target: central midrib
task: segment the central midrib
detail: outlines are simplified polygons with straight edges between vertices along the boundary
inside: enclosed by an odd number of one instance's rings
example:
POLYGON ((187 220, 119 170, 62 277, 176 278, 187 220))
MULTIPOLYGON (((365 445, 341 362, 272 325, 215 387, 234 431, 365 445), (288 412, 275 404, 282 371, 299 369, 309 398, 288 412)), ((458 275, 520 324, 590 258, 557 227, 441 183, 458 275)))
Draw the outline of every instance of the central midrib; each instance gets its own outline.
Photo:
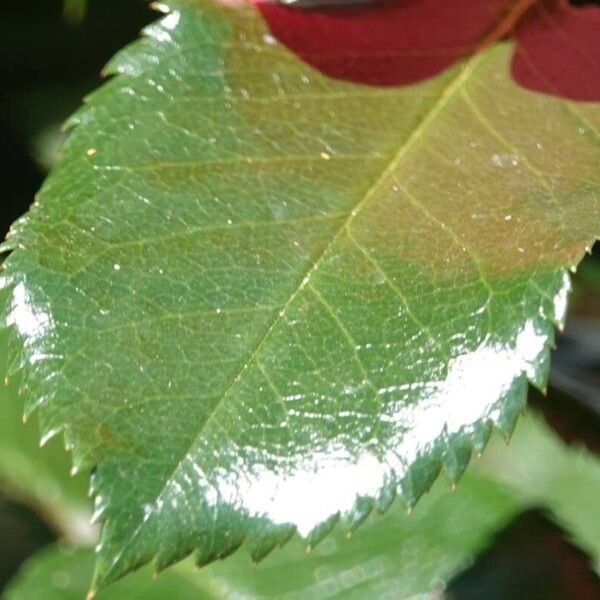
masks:
MULTIPOLYGON (((252 349, 247 360, 225 386, 222 393, 204 422, 200 424, 198 431, 184 453, 174 466, 154 500, 153 505, 158 501, 185 458, 196 443, 198 439, 232 389, 241 379, 273 331, 285 316, 290 306, 318 269, 326 256, 357 216, 368 203, 378 188, 396 168, 457 91, 471 76, 485 56, 484 51, 495 42, 505 37, 514 27, 525 13, 535 4, 537 0, 518 0, 499 23, 481 43, 472 57, 465 62, 463 66, 458 65, 459 73, 448 84, 411 134, 402 144, 388 165, 353 209, 335 234, 325 246, 308 270, 300 277, 293 292, 283 307, 274 313, 274 318, 252 349)), ((136 537, 148 519, 139 524, 123 545, 121 550, 111 562, 111 570, 118 563, 126 549, 136 537)))

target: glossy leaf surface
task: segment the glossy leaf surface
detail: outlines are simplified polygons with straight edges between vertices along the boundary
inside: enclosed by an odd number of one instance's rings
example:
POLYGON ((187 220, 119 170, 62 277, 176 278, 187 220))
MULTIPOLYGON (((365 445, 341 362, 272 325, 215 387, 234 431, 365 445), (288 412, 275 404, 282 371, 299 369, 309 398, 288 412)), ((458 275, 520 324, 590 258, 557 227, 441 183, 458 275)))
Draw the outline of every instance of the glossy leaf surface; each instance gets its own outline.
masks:
POLYGON ((511 74, 512 43, 498 42, 532 3, 509 2, 476 52, 417 85, 380 87, 333 79, 308 65, 274 38, 256 7, 248 3, 219 5, 207 0, 171 1, 172 12, 113 60, 106 71, 115 75, 70 122, 76 126, 64 150, 65 158, 45 184, 32 211, 15 226, 4 250, 12 250, 1 282, 12 294, 5 313, 14 335, 14 372, 22 371, 28 413, 38 408, 45 437, 63 430, 77 466, 98 464, 94 479, 97 515, 104 523, 96 577, 98 587, 153 559, 162 568, 196 549, 199 564, 230 553, 245 541, 256 560, 298 531, 313 546, 340 520, 352 531, 373 509, 386 510, 398 492, 410 508, 443 468, 454 483, 467 465, 472 448, 481 451, 494 424, 509 436, 524 405, 527 380, 544 387, 554 326, 563 322, 569 282, 566 270, 600 232, 598 106, 533 93, 516 85, 511 74))
MULTIPOLYGON (((600 462, 592 455, 578 449, 567 449, 540 420, 529 416, 522 420, 515 433, 514 444, 507 451, 502 440, 496 439, 477 467, 488 475, 466 474, 454 494, 449 494, 442 481, 438 482, 409 517, 397 502, 383 518, 370 519, 348 540, 338 528, 307 556, 296 539, 255 566, 251 565, 242 551, 227 560, 195 570, 191 561, 187 561, 153 579, 148 568, 131 575, 98 594, 97 600, 123 600, 173 597, 179 600, 229 597, 303 599, 347 598, 361 600, 366 597, 414 598, 440 591, 478 555, 513 517, 531 506, 549 510, 570 533, 573 542, 591 554, 596 570, 600 567, 595 503, 586 501, 600 494, 600 462), (540 460, 545 452, 549 460, 540 460), (506 485, 499 483, 500 475, 506 485)), ((6 592, 6 600, 27 600, 43 596, 44 600, 80 600, 85 594, 93 568, 93 553, 84 549, 76 552, 56 548, 40 554, 27 564, 6 592)))
POLYGON ((39 434, 36 421, 32 419, 24 426, 22 420, 23 402, 18 393, 18 381, 12 381, 5 385, 7 350, 7 331, 3 329, 0 333, 0 490, 2 495, 30 506, 62 535, 75 542, 92 541, 93 529, 89 526, 90 502, 86 490, 87 486, 86 477, 82 474, 76 477, 70 476, 71 462, 59 439, 52 440, 42 450, 39 446, 39 434))
MULTIPOLYGON (((153 579, 147 569, 128 576, 97 595, 97 600, 123 600, 173 597, 177 600, 239 598, 321 599, 341 597, 351 599, 390 597, 408 598, 442 589, 449 579, 467 565, 484 548, 489 537, 507 523, 519 508, 508 489, 485 478, 465 477, 456 495, 448 494, 443 485, 438 485, 409 518, 398 503, 382 519, 372 519, 348 540, 339 529, 307 556, 296 539, 254 567, 242 551, 228 559, 197 570, 187 561, 153 579)), ((22 600, 42 597, 46 600, 73 598, 79 600, 85 596, 93 569, 93 552, 83 550, 75 553, 53 548, 31 561, 7 592, 5 600, 22 600)))

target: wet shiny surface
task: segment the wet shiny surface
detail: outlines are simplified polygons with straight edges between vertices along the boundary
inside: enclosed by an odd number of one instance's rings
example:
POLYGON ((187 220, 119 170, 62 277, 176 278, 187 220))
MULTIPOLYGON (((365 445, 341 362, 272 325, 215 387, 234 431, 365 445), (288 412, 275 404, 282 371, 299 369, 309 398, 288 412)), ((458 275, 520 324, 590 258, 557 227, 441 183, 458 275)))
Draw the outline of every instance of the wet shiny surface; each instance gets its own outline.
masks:
MULTIPOLYGON (((483 457, 475 466, 486 473, 486 477, 468 471, 453 494, 448 493, 445 482, 438 481, 412 514, 407 517, 400 503, 395 503, 384 516, 370 519, 349 538, 338 528, 307 555, 296 538, 257 565, 252 565, 243 549, 224 561, 219 561, 198 570, 189 559, 153 579, 150 569, 143 569, 100 592, 96 600, 199 599, 243 598, 248 600, 274 598, 281 600, 369 599, 382 600, 438 597, 449 583, 493 544, 495 535, 516 515, 534 505, 552 513, 562 527, 569 531, 570 541, 593 557, 599 556, 600 538, 595 500, 600 492, 600 461, 593 455, 565 446, 543 422, 528 415, 520 421, 509 448, 497 434, 483 457)), ((92 551, 71 552, 48 548, 27 565, 6 592, 6 600, 81 600, 85 595, 93 567, 92 551)), ((514 561, 509 561, 510 575, 503 572, 496 581, 495 589, 505 590, 512 580, 514 561)), ((541 581, 531 580, 532 585, 547 585, 548 579, 543 577, 541 581)), ((535 539, 528 538, 525 551, 535 539)), ((497 567, 490 572, 498 575, 497 567)))
POLYGON ((472 450, 481 451, 494 423, 508 436, 524 404, 527 380, 544 387, 554 326, 563 322, 569 283, 565 268, 575 264, 600 229, 598 107, 526 92, 511 81, 511 45, 500 44, 417 86, 382 89, 333 80, 311 69, 273 39, 254 6, 182 0, 146 37, 114 58, 107 71, 120 74, 94 94, 71 122, 78 125, 67 143, 64 160, 41 190, 37 205, 14 229, 5 247, 12 250, 2 282, 13 289, 6 320, 14 326, 15 370, 23 369, 29 413, 38 407, 45 438, 64 430, 77 465, 99 464, 94 478, 97 517, 104 521, 96 584, 100 586, 152 558, 162 567, 197 549, 200 564, 231 552, 245 540, 257 560, 297 530, 314 546, 340 519, 347 530, 358 526, 374 507, 384 511, 398 493, 407 507, 413 506, 443 468, 452 483, 463 473, 472 450))
MULTIPOLYGON (((70 477, 71 459, 62 446, 62 441, 57 438, 41 449, 36 418, 23 423, 23 399, 18 395, 19 383, 18 378, 11 378, 9 385, 4 385, 6 371, 8 330, 0 330, 0 480, 6 495, 35 508, 52 527, 54 531, 63 531, 71 539, 90 544, 98 535, 98 528, 90 525, 91 504, 87 495, 88 477, 81 473, 76 477, 70 477)), ((12 542, 11 536, 7 535, 3 552, 7 552, 12 542)), ((0 303, 4 298, 5 294, 0 293, 0 303)))
MULTIPOLYGON (((296 600, 322 600, 339 598, 361 600, 367 597, 376 600, 406 599, 437 592, 485 547, 487 539, 506 524, 519 509, 519 504, 506 488, 484 478, 467 476, 458 493, 450 496, 440 484, 424 502, 420 513, 406 517, 398 504, 383 518, 371 520, 349 540, 338 530, 307 556, 296 539, 258 565, 252 565, 242 550, 223 562, 219 561, 200 570, 187 561, 153 579, 149 569, 140 570, 100 592, 96 600, 163 600, 170 597, 179 600, 222 600, 226 598, 296 600)), ((38 554, 24 569, 6 592, 6 600, 80 600, 85 597, 93 568, 92 550, 70 551, 53 547, 38 554)))

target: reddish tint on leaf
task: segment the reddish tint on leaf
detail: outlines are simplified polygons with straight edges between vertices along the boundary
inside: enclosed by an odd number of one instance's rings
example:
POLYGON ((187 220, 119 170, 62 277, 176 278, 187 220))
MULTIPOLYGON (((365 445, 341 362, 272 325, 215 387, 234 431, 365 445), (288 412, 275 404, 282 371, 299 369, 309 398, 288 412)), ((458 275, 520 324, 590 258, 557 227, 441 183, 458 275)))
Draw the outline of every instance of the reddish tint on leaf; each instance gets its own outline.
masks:
MULTIPOLYGON (((253 0, 258 5, 274 36, 309 64, 331 77, 370 85, 393 86, 412 84, 433 76, 475 51, 485 37, 492 32, 507 11, 515 4, 513 0, 391 0, 349 7, 326 7, 303 9, 257 0, 253 0)), ((527 88, 578 100, 600 100, 600 10, 595 7, 577 9, 568 7, 560 0, 541 0, 517 26, 517 49, 513 63, 513 73, 517 82, 527 88)))

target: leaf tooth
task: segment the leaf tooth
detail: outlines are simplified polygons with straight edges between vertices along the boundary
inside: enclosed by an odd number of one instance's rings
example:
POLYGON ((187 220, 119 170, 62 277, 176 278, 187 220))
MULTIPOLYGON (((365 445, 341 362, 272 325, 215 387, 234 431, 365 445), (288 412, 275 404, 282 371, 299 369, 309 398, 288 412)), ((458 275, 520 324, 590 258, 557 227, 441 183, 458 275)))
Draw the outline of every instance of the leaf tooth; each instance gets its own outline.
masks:
MULTIPOLYGON (((89 99, 83 98, 85 103, 78 107, 78 109, 74 112, 66 119, 65 119, 61 125, 61 131, 68 131, 80 125, 86 121, 93 109, 89 102, 89 99)), ((63 146, 63 154, 68 147, 69 140, 68 138, 63 146)))
MULTIPOLYGON (((67 451, 73 451, 77 446, 77 441, 75 435, 71 429, 67 428, 64 432, 64 446, 67 451)), ((75 456, 73 461, 75 463, 75 456)))
POLYGON ((441 468, 441 464, 440 447, 433 449, 431 456, 423 456, 417 459, 410 467, 408 471, 399 484, 399 489, 403 500, 407 509, 412 509, 416 504, 422 495, 429 490, 437 478, 441 468))
MULTIPOLYGON (((14 232, 16 223, 13 223, 4 237, 4 240, 0 242, 0 254, 7 254, 13 251, 15 247, 14 238, 14 232)), ((7 268, 7 264, 8 258, 5 258, 2 264, 2 271, 5 271, 7 268)), ((5 283, 1 283, 0 287, 5 288, 7 287, 5 283)))
POLYGON ((101 72, 102 78, 107 77, 120 75, 129 76, 138 76, 143 74, 145 70, 141 63, 147 62, 145 66, 149 66, 148 60, 144 55, 143 48, 148 44, 148 49, 153 50, 152 45, 156 39, 161 37, 164 32, 165 25, 165 21, 168 17, 168 13, 173 12, 168 5, 168 3, 158 3, 154 5, 166 16, 145 27, 142 31, 142 37, 137 43, 137 48, 127 47, 118 52, 110 59, 101 72))
POLYGON ((27 379, 25 375, 25 371, 24 369, 19 372, 20 373, 7 375, 7 379, 12 382, 15 377, 18 382, 17 395, 23 398, 23 416, 25 421, 28 421, 31 416, 47 401, 48 396, 32 394, 28 385, 27 384, 27 379))
MULTIPOLYGON (((15 273, 19 276, 23 271, 19 269, 12 269, 13 263, 13 258, 12 254, 15 250, 23 248, 25 240, 27 236, 27 228, 30 223, 32 213, 39 209, 39 205, 34 202, 29 211, 12 223, 5 237, 5 241, 0 245, 0 253, 9 253, 3 263, 3 271, 7 274, 1 283, 2 288, 12 288, 17 282, 14 277, 15 273)), ((35 196, 35 200, 38 200, 40 191, 35 196)))
POLYGON ((379 492, 375 501, 375 507, 378 513, 382 514, 387 511, 397 496, 397 486, 394 474, 382 487, 379 492))
POLYGON ((471 435, 471 442, 473 449, 478 456, 482 453, 486 446, 493 430, 493 423, 489 420, 484 422, 479 422, 475 424, 471 435))
POLYGON ((119 554, 117 559, 111 562, 109 568, 106 569, 107 564, 103 563, 101 553, 104 540, 108 539, 107 531, 113 524, 109 521, 104 521, 102 531, 101 543, 96 546, 96 551, 97 557, 95 571, 92 579, 91 590, 98 590, 119 579, 148 563, 154 562, 155 558, 154 552, 144 552, 137 554, 133 554, 127 549, 121 554, 119 554))
POLYGON ((41 432, 39 444, 40 447, 44 447, 48 442, 61 432, 58 430, 48 430, 44 432, 41 432))
MULTIPOLYGON (((96 510, 100 510, 104 511, 109 505, 108 498, 100 494, 97 494, 94 499, 94 509, 96 510)), ((107 532, 109 528, 108 526, 109 524, 107 520, 106 526, 107 532)))
POLYGON ((554 342, 554 328, 552 323, 547 317, 540 315, 531 322, 533 329, 535 338, 541 340, 541 344, 537 353, 534 357, 528 357, 525 369, 528 381, 539 390, 543 390, 546 386, 549 374, 550 366, 550 348, 554 342))
POLYGON ((580 265, 586 254, 591 254, 593 250, 593 247, 596 242, 600 241, 600 232, 595 234, 590 238, 586 244, 582 246, 578 244, 576 252, 570 257, 568 265, 565 270, 565 272, 569 273, 576 273, 580 265))
POLYGON ((526 376, 524 373, 514 379, 509 389, 503 395, 500 401, 500 405, 504 406, 495 419, 494 423, 507 442, 511 438, 517 423, 519 417, 525 408, 528 389, 526 376))
POLYGON ((359 496, 356 500, 352 508, 341 516, 342 529, 349 535, 361 524, 365 521, 372 511, 375 505, 375 502, 373 498, 365 496, 359 496))
POLYGON ((545 345, 547 350, 554 349, 556 346, 556 331, 555 324, 551 322, 548 322, 548 327, 546 331, 546 343, 545 345))
MULTIPOLYGON (((101 520, 103 515, 105 512, 108 504, 104 496, 97 494, 94 497, 93 513, 91 518, 91 522, 95 523, 101 520)), ((104 528, 103 535, 108 529, 107 523, 104 523, 104 528)))
POLYGON ((193 551, 193 547, 171 543, 167 545, 161 545, 160 550, 156 553, 152 562, 153 575, 156 576, 167 568, 184 559, 193 551))
POLYGON ((340 519, 340 513, 337 512, 324 521, 313 528, 305 538, 308 551, 317 545, 334 527, 340 519))
POLYGON ((248 534, 248 539, 247 544, 251 558, 254 563, 258 563, 270 553, 274 549, 283 545, 293 536, 296 531, 296 527, 292 524, 274 525, 268 522, 259 521, 258 527, 252 526, 252 532, 248 534))
POLYGON ((73 469, 77 472, 90 471, 95 465, 95 464, 90 455, 83 450, 83 445, 78 440, 74 431, 70 428, 67 427, 62 429, 63 437, 63 442, 65 450, 71 454, 73 469))
POLYGON ((537 389, 542 392, 545 393, 550 370, 551 361, 549 347, 546 347, 542 353, 538 357, 535 363, 527 374, 528 381, 537 389))
POLYGON ((401 498, 404 504, 407 514, 410 514, 418 501, 418 497, 414 494, 412 488, 405 478, 399 490, 401 498))
POLYGON ((99 481, 98 470, 94 469, 90 475, 89 484, 89 492, 90 496, 96 496, 99 492, 101 485, 99 481))
POLYGON ((52 439, 65 431, 64 425, 57 422, 56 423, 51 421, 43 418, 43 414, 38 413, 39 415, 38 421, 39 425, 40 437, 40 447, 44 446, 52 439))
MULTIPOLYGON (((68 427, 54 415, 48 413, 48 411, 38 411, 37 414, 41 438, 45 440, 44 443, 48 441, 59 434, 64 434, 68 427)), ((32 395, 36 396, 38 395, 34 394, 32 395)))
POLYGON ((90 518, 90 524, 94 525, 95 524, 100 523, 102 519, 102 517, 105 511, 105 507, 103 506, 98 509, 95 509, 92 514, 90 518))
POLYGON ((465 431, 453 436, 448 440, 447 445, 442 455, 441 461, 445 474, 453 487, 462 475, 467 467, 470 461, 472 450, 472 443, 465 431))
MULTIPOLYGON (((202 547, 198 545, 195 549, 194 560, 197 567, 202 567, 218 559, 223 559, 232 554, 239 549, 246 539, 244 535, 237 533, 233 536, 231 531, 230 535, 219 540, 219 547, 207 546, 202 547)), ((189 549, 190 552, 194 549, 189 549)))
POLYGON ((568 311, 568 299, 572 289, 571 275, 569 269, 562 267, 554 272, 554 280, 551 284, 553 288, 547 292, 547 296, 543 302, 540 311, 541 320, 537 322, 539 326, 543 320, 545 326, 545 330, 548 336, 554 336, 554 327, 558 328, 559 331, 563 331, 568 311))

